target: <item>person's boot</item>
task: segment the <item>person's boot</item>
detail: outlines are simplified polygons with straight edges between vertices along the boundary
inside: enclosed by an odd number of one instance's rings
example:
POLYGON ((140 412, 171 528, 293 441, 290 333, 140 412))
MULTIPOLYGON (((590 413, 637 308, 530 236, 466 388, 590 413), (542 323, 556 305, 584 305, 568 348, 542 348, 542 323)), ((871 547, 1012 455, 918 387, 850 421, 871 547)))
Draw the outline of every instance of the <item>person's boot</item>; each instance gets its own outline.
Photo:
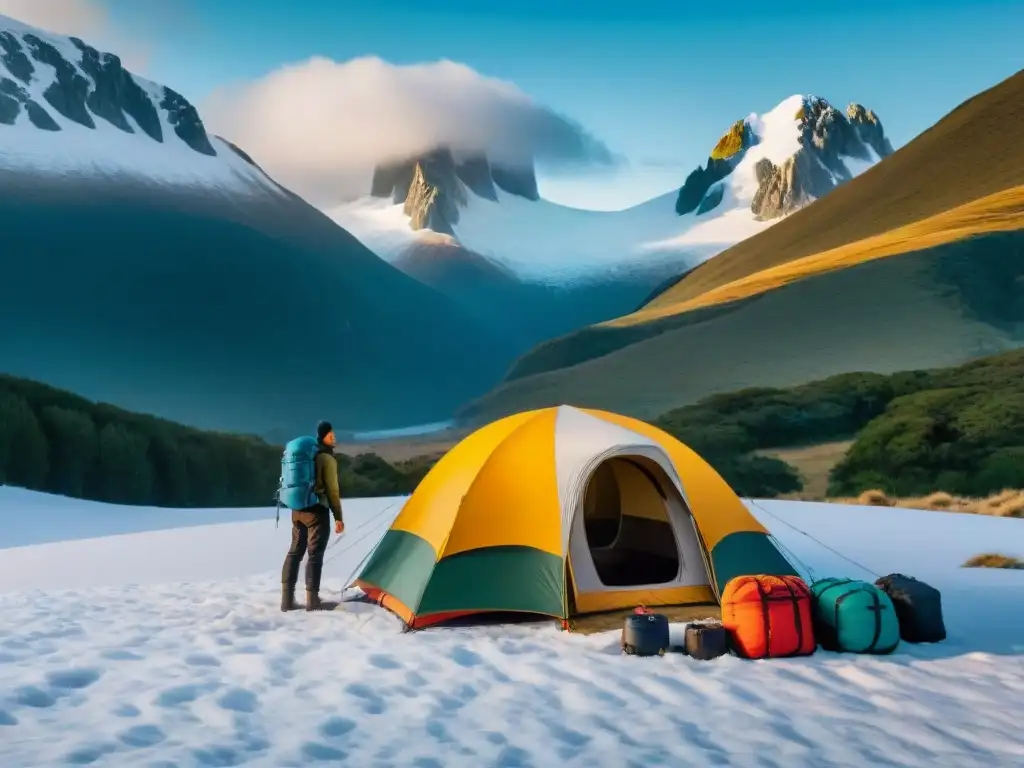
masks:
POLYGON ((339 604, 332 601, 322 601, 317 591, 306 590, 306 611, 327 611, 334 610, 339 604))
POLYGON ((286 612, 291 611, 296 609, 295 598, 295 589, 294 585, 282 584, 281 607, 281 611, 286 612))

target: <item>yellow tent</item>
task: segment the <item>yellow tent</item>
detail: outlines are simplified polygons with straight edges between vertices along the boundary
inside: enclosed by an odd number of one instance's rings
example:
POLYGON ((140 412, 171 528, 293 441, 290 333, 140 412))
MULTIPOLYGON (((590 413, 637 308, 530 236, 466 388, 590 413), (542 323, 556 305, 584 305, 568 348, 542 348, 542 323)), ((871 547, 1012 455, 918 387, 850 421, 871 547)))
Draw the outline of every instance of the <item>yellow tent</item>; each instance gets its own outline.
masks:
POLYGON ((736 575, 797 573, 725 481, 693 451, 663 431, 641 421, 604 411, 561 406, 515 414, 484 426, 453 447, 422 480, 354 582, 413 629, 472 613, 515 611, 548 615, 566 620, 573 616, 645 605, 716 604, 726 583, 736 575))

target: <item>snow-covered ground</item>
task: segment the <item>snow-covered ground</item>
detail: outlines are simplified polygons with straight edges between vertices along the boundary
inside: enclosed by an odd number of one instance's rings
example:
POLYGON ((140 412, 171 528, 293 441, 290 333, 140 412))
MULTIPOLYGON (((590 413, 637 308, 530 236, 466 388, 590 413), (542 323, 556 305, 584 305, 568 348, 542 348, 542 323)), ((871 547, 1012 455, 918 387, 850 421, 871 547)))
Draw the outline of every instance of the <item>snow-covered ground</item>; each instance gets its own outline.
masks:
MULTIPOLYGON (((746 119, 758 141, 723 182, 723 199, 717 207, 705 213, 675 214, 676 190, 622 211, 579 210, 544 200, 532 201, 498 190, 498 202, 471 195, 454 229, 459 242, 466 248, 502 264, 528 280, 581 276, 635 263, 638 258, 650 260, 684 256, 688 263, 696 264, 776 223, 780 220, 756 221, 750 207, 758 187, 755 166, 764 157, 779 166, 799 149, 799 124, 795 116, 805 97, 795 94, 761 116, 752 114, 746 119)), ((393 204, 390 199, 366 198, 324 211, 382 257, 391 261, 427 233, 412 230, 402 204, 393 204)), ((875 163, 843 158, 852 175, 859 175, 875 163)))
MULTIPOLYGON (((844 656, 821 651, 809 658, 752 662, 729 657, 701 663, 676 654, 647 660, 620 655, 615 632, 586 636, 562 634, 552 623, 431 629, 405 635, 385 610, 355 601, 334 614, 280 613, 277 609, 279 570, 290 527, 274 528, 273 509, 189 512, 107 507, 0 488, 0 765, 11 768, 74 764, 104 766, 294 766, 334 762, 357 766, 876 766, 1024 765, 1024 737, 1019 728, 1020 701, 1024 700, 1024 572, 961 569, 964 558, 986 550, 1024 555, 1024 522, 932 512, 760 501, 751 509, 815 575, 869 576, 822 544, 879 574, 897 570, 924 578, 942 590, 949 639, 933 646, 902 646, 893 657, 844 656)), ((403 499, 349 500, 347 533, 327 553, 325 593, 339 589, 396 515, 403 499)))

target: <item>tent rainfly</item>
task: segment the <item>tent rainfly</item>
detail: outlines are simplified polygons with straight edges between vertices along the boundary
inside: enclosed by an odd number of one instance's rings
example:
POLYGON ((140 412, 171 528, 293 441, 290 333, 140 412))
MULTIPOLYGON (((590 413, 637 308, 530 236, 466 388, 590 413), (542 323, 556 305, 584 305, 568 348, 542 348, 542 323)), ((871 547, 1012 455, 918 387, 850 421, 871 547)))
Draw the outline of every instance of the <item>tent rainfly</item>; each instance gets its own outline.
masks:
POLYGON ((489 424, 470 434, 443 456, 416 488, 354 581, 370 598, 396 613, 411 630, 476 613, 517 612, 547 615, 566 621, 573 617, 637 606, 717 605, 726 582, 742 574, 797 575, 763 528, 720 475, 695 452, 660 429, 639 420, 612 413, 563 405, 515 414, 489 424))

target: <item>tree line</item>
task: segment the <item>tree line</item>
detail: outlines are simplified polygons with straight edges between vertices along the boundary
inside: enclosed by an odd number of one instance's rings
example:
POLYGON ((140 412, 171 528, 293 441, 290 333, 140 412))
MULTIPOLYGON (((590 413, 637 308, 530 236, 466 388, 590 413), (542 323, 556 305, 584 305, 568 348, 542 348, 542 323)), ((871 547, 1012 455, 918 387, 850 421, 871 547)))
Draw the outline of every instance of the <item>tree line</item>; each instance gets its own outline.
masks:
POLYGON ((780 460, 757 455, 755 451, 853 439, 852 445, 830 475, 829 496, 850 496, 874 488, 899 496, 925 494, 938 490, 981 497, 1007 488, 1024 488, 1024 349, 986 357, 952 368, 904 371, 892 374, 848 373, 790 388, 754 388, 713 396, 664 414, 655 423, 702 454, 741 495, 770 496, 800 490, 802 484, 795 470, 780 460))
MULTIPOLYGON (((199 430, 152 416, 134 413, 33 381, 0 374, 0 483, 73 497, 120 504, 171 507, 242 507, 274 505, 282 448, 257 437, 199 430)), ((372 453, 353 458, 339 456, 339 477, 345 497, 409 494, 425 470, 420 461, 398 469, 372 453)))
MULTIPOLYGON (((713 396, 665 414, 654 423, 685 442, 713 465, 741 496, 770 497, 803 489, 797 470, 780 460, 756 452, 852 438, 852 445, 830 475, 829 495, 850 496, 875 488, 896 496, 919 495, 941 490, 960 495, 983 496, 1008 488, 1024 488, 1024 352, 1020 350, 984 358, 954 368, 884 374, 848 373, 790 388, 754 388, 713 396)), ((169 507, 273 506, 283 448, 252 436, 198 430, 151 416, 130 412, 33 381, 0 375, 0 483, 104 502, 169 507)), ((425 456, 394 465, 371 453, 353 457, 337 455, 342 494, 348 498, 410 494, 437 459, 425 456)))

